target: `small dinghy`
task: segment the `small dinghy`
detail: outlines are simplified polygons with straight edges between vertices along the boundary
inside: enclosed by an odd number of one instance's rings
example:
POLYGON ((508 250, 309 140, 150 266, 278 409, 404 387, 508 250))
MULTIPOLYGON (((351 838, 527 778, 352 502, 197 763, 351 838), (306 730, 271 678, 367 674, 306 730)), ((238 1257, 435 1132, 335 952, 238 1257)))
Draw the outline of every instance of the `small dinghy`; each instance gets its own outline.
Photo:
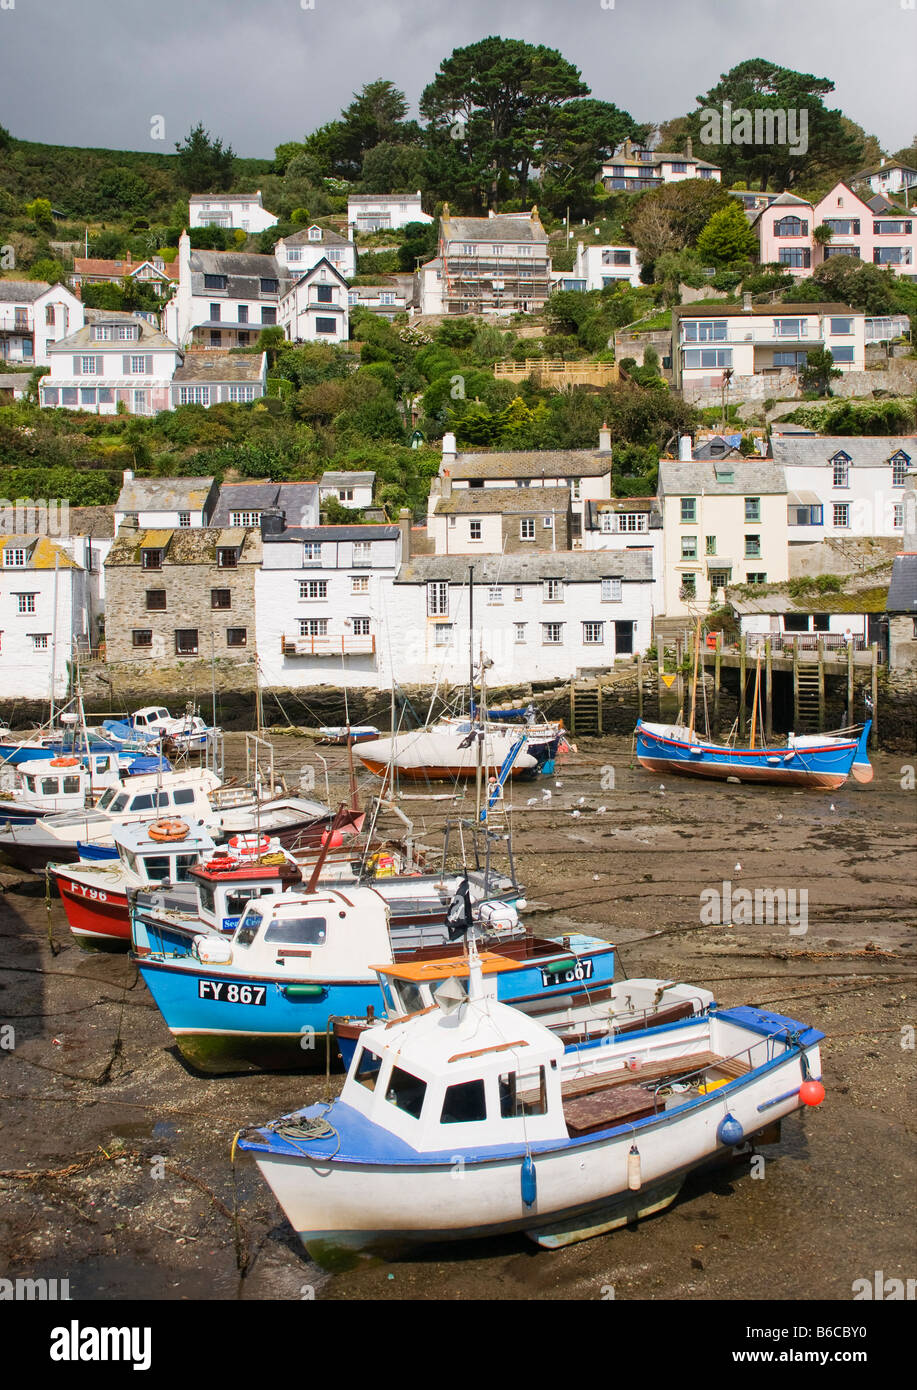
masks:
POLYGON ((440 986, 434 1007, 364 1031, 338 1101, 307 1108, 238 1137, 238 1147, 251 1153, 300 1240, 318 1261, 348 1249, 379 1249, 521 1231, 549 1249, 583 1240, 663 1209, 673 1201, 689 1172, 729 1156, 801 1106, 819 1105, 825 1094, 820 1081, 819 1032, 795 1020, 756 1008, 715 1009, 695 1017, 617 1038, 568 1047, 540 1022, 482 992, 480 968, 473 963, 467 992, 453 979, 440 986))

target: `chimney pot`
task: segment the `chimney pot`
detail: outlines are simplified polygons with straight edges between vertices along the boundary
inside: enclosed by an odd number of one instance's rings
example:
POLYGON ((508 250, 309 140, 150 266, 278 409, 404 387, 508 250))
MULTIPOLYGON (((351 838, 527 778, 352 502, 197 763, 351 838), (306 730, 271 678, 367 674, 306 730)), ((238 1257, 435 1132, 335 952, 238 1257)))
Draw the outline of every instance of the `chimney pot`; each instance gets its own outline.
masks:
POLYGON ((454 432, 449 431, 444 434, 442 442, 442 451, 443 459, 455 459, 457 451, 456 438, 454 432))
POLYGON ((692 461, 693 457, 692 448, 692 437, 687 434, 679 435, 679 461, 692 461))
POLYGON ((693 158, 693 141, 691 136, 688 136, 686 143, 686 154, 689 159, 693 158))
POLYGON ((611 442, 611 432, 606 422, 604 420, 599 432, 599 453, 610 453, 612 445, 611 442))
POLYGON ((410 509, 404 508, 399 511, 398 520, 398 525, 401 532, 401 561, 405 564, 409 563, 411 558, 411 531, 413 516, 410 509))

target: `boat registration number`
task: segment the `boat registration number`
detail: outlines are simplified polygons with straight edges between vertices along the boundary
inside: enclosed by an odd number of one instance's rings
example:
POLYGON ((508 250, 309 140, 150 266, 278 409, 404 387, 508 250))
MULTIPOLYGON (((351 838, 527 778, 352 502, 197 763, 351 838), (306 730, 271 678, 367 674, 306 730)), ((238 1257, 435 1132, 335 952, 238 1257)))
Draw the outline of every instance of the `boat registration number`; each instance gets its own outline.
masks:
POLYGON ((593 962, 591 958, 584 958, 568 969, 554 972, 545 969, 541 971, 543 987, 580 982, 591 979, 593 975, 593 962))
POLYGON ((265 1005, 266 995, 266 986, 252 985, 241 985, 224 981, 200 979, 198 983, 198 994, 200 999, 249 1005, 265 1005))

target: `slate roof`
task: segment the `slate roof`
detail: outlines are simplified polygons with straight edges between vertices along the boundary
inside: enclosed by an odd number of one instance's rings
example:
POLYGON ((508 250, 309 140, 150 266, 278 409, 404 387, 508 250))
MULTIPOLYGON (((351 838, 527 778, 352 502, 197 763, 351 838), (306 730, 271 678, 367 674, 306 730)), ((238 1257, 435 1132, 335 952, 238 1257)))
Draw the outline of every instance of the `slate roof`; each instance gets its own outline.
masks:
POLYGON ((837 593, 822 593, 810 591, 794 597, 783 589, 753 597, 738 597, 727 587, 727 598, 738 616, 793 614, 798 613, 855 614, 884 612, 886 607, 885 584, 873 577, 869 583, 837 593))
POLYGON ((481 218, 467 217, 453 217, 448 210, 448 205, 444 205, 441 221, 441 234, 444 241, 542 243, 547 246, 547 235, 538 217, 505 215, 481 218))
MULTIPOLYGON (((651 582, 653 577, 651 553, 645 550, 605 550, 585 552, 560 551, 505 555, 483 555, 474 557, 475 585, 539 583, 548 578, 559 578, 569 583, 596 582, 609 576, 635 582, 651 582)), ((395 582, 420 584, 438 580, 456 584, 467 583, 469 556, 416 556, 400 570, 395 582)))
POLYGON ((164 565, 188 564, 215 565, 217 547, 241 543, 240 562, 258 564, 261 559, 261 537, 259 528, 229 533, 223 527, 211 526, 203 528, 175 528, 168 530, 148 530, 122 527, 115 539, 105 562, 105 566, 139 566, 141 562, 141 550, 146 547, 160 548, 164 550, 164 565))
POLYGON ((723 466, 717 462, 701 462, 660 461, 658 488, 660 496, 698 496, 703 492, 709 495, 724 495, 753 496, 786 494, 785 469, 768 460, 729 460, 723 466), (732 470, 733 482, 717 481, 716 469, 724 466, 732 470))
POLYGON ((310 237, 308 227, 300 231, 284 237, 283 240, 286 246, 317 245, 352 245, 350 239, 330 229, 321 228, 322 235, 320 239, 310 237))
POLYGON ((190 196, 190 203, 205 202, 253 202, 260 206, 262 205, 262 192, 258 190, 254 193, 228 192, 194 194, 190 196))
POLYGON ((31 281, 25 282, 13 280, 0 280, 0 302, 10 303, 29 302, 35 302, 50 286, 47 282, 39 281, 31 281))
POLYGON ((398 539, 401 534, 400 527, 393 525, 379 525, 342 524, 313 527, 290 528, 285 534, 284 539, 301 539, 305 541, 386 540, 398 539), (291 535, 295 531, 295 538, 291 535))
POLYGON ((190 253, 190 265, 192 293, 201 298, 213 293, 222 293, 231 299, 274 299, 284 294, 290 285, 289 272, 271 255, 230 251, 209 251, 192 249, 190 253), (204 276, 217 275, 226 277, 226 288, 222 291, 215 291, 205 286, 204 276), (278 281, 278 291, 261 292, 260 279, 278 281))
POLYGON ((321 487, 373 486, 377 474, 372 471, 325 471, 319 481, 321 487))
POLYGON ((292 525, 300 524, 305 516, 312 516, 317 508, 318 498, 318 484, 311 482, 293 483, 256 482, 225 483, 221 486, 211 520, 212 525, 229 526, 231 511, 263 511, 279 507, 283 511, 287 522, 292 525))
POLYGON ((896 556, 893 564, 891 581, 885 610, 892 613, 917 614, 917 553, 909 552, 896 556))
POLYGON ((18 535, 14 533, 0 535, 0 551, 8 546, 11 548, 28 549, 30 553, 26 556, 27 564, 23 567, 16 567, 15 571, 3 571, 7 574, 29 570, 53 570, 57 561, 57 568, 65 568, 74 569, 81 568, 62 547, 45 536, 36 534, 18 535))
POLYGON ((115 504, 115 511, 122 512, 199 510, 205 505, 214 482, 214 477, 134 478, 124 483, 115 504))
POLYGON ((515 514, 538 515, 553 512, 568 512, 571 500, 569 488, 534 488, 490 488, 454 490, 449 498, 438 500, 435 509, 436 515, 471 514, 515 514))
POLYGON ((91 354, 112 353, 132 354, 139 351, 162 350, 179 351, 178 345, 140 314, 129 314, 112 311, 100 311, 93 315, 90 322, 65 338, 47 344, 46 352, 62 354, 90 350, 91 354), (101 323, 140 325, 139 339, 123 342, 115 340, 99 341, 91 337, 91 325, 101 323))
POLYGON ((453 480, 506 478, 570 477, 603 476, 612 471, 612 455, 594 450, 545 450, 541 451, 518 451, 483 453, 458 453, 453 461, 445 463, 453 480))
POLYGON ((187 353, 184 363, 177 368, 172 379, 173 383, 179 385, 191 382, 226 383, 261 383, 263 374, 264 354, 238 354, 211 349, 206 351, 187 353))
POLYGON ((784 466, 827 466, 835 454, 842 451, 849 456, 853 466, 887 467, 892 456, 902 451, 909 456, 913 465, 917 465, 917 435, 873 436, 809 436, 790 435, 771 438, 771 449, 774 462, 784 466))

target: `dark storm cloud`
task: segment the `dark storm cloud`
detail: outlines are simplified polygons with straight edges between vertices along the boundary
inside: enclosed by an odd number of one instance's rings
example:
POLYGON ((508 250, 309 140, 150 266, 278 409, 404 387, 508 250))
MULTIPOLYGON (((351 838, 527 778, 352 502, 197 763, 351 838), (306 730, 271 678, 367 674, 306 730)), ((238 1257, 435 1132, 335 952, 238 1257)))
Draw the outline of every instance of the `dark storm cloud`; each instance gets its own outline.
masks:
POLYGON ((495 33, 557 48, 581 69, 595 96, 614 101, 641 120, 663 120, 682 113, 732 65, 756 55, 836 81, 831 100, 892 150, 910 141, 915 123, 911 101, 917 10, 903 8, 903 0, 808 0, 792 7, 779 0, 618 0, 609 9, 599 0, 314 0, 314 8, 302 8, 309 0, 126 0, 0 0, 0 44, 0 122, 21 138, 73 144, 169 151, 198 119, 244 155, 270 156, 277 142, 296 138, 335 115, 363 83, 384 75, 404 90, 413 104, 451 49, 495 33), (153 117, 164 117, 166 141, 150 140, 153 117))

